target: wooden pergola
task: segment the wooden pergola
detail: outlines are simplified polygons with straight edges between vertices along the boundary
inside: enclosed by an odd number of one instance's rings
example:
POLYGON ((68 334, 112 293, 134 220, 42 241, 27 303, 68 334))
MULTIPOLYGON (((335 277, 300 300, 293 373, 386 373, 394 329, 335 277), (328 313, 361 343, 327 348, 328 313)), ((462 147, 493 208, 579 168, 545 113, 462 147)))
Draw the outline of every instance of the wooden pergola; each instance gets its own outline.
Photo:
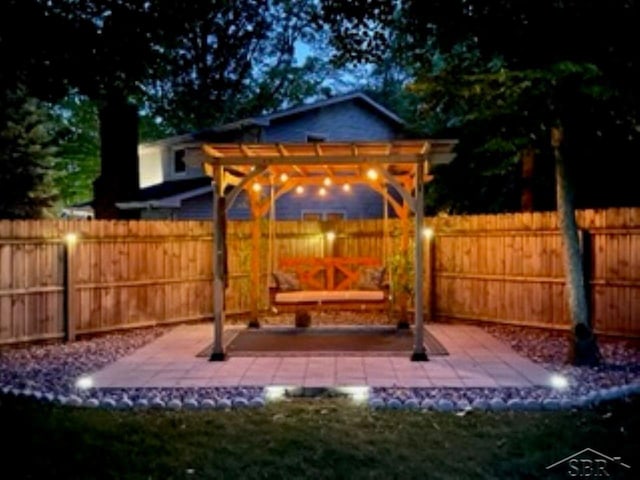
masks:
MULTIPOLYGON (((421 240, 423 219, 423 198, 424 184, 433 178, 429 173, 429 164, 435 154, 443 164, 452 159, 451 153, 455 140, 405 140, 400 141, 380 142, 220 144, 206 144, 202 147, 206 156, 201 160, 206 174, 212 178, 213 202, 213 226, 214 257, 213 266, 214 324, 214 339, 211 360, 218 361, 226 358, 222 342, 224 315, 226 213, 243 190, 247 192, 254 226, 252 236, 255 251, 259 248, 260 234, 259 219, 267 214, 276 199, 295 189, 316 186, 320 189, 329 185, 350 186, 356 184, 366 184, 383 196, 403 223, 402 249, 407 250, 409 242, 409 215, 414 212, 415 229, 414 260, 416 267, 414 277, 414 345, 412 359, 416 361, 427 360, 423 336, 423 275, 421 270, 423 262, 423 244, 421 240), (384 184, 394 188, 400 197, 390 195, 384 184), (262 199, 261 191, 268 186, 271 196, 262 199)), ((259 280, 259 254, 252 256, 252 279, 257 285, 259 280)), ((258 293, 255 287, 252 291, 252 314, 257 317, 258 293)))

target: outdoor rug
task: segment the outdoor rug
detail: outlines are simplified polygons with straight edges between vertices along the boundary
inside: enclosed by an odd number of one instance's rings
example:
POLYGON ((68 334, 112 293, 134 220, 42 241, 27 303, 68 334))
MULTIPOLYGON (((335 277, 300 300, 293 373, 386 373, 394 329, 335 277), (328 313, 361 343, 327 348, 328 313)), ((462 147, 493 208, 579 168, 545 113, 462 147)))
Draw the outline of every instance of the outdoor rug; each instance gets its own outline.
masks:
MULTIPOLYGON (((249 329, 239 331, 226 345, 227 354, 238 356, 377 356, 410 355, 413 350, 413 332, 409 330, 398 330, 394 328, 375 329, 321 328, 298 329, 294 328, 267 328, 257 330, 249 329)), ((428 356, 448 355, 447 349, 425 328, 424 343, 428 356)), ((211 353, 212 345, 197 354, 198 357, 208 357, 211 353)))

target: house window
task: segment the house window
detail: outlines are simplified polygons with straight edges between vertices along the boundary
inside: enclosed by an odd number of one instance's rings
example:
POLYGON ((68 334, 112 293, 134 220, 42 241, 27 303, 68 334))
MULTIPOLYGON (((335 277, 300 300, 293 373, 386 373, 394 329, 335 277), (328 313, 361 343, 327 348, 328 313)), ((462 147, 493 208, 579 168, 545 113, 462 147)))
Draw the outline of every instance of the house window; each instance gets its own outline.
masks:
POLYGON ((186 152, 184 149, 174 150, 174 154, 173 163, 174 173, 184 173, 186 170, 185 156, 186 152))
POLYGON ((342 211, 319 211, 315 210, 311 211, 307 210, 303 210, 301 216, 302 220, 317 221, 333 221, 346 219, 346 212, 342 211))
POLYGON ((330 221, 342 220, 346 218, 346 216, 344 212, 329 212, 325 213, 325 220, 330 221))
POLYGON ((326 140, 326 136, 324 135, 308 133, 306 137, 307 144, 308 143, 318 143, 325 142, 326 140))

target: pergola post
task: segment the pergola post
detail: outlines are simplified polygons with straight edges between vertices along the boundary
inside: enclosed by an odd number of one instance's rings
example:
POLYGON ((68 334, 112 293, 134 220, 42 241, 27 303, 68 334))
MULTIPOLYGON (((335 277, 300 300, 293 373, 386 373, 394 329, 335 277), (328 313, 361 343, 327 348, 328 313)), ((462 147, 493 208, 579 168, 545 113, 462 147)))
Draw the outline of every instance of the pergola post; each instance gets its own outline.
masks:
POLYGON ((414 200, 415 204, 414 259, 414 307, 415 311, 414 324, 414 349, 411 358, 412 361, 427 361, 428 359, 424 345, 424 324, 423 291, 423 241, 422 236, 424 212, 424 162, 419 162, 416 167, 415 180, 415 196, 414 200))
POLYGON ((213 194, 213 291, 214 315, 214 341, 210 361, 221 361, 225 360, 226 356, 223 345, 224 297, 224 284, 225 240, 224 235, 225 227, 224 223, 226 217, 224 213, 223 171, 223 167, 219 165, 214 165, 213 170, 212 190, 213 194))
POLYGON ((261 238, 261 227, 260 222, 261 216, 259 194, 251 189, 247 189, 249 200, 252 226, 251 227, 251 244, 252 246, 250 268, 250 278, 251 282, 250 291, 251 310, 248 328, 260 328, 258 312, 259 295, 263 292, 259 287, 260 283, 261 261, 261 250, 260 246, 261 238))

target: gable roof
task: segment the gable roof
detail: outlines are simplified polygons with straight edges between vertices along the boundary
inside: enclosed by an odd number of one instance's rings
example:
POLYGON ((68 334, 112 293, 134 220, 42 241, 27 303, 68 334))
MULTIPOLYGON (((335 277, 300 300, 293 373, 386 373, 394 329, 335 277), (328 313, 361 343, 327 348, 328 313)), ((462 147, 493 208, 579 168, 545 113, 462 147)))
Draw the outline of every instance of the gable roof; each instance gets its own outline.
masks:
POLYGON ((374 100, 363 92, 353 92, 336 96, 323 100, 292 107, 269 114, 260 116, 255 119, 258 121, 265 121, 269 122, 289 116, 295 115, 309 111, 353 100, 360 100, 393 122, 401 125, 405 124, 404 120, 391 111, 374 100))
POLYGON ((246 118, 187 134, 177 135, 154 141, 140 144, 141 148, 165 145, 186 144, 191 142, 208 141, 220 142, 226 140, 219 135, 249 127, 267 127, 273 121, 341 103, 357 100, 362 102, 382 116, 402 127, 406 122, 393 112, 374 100, 363 92, 356 91, 322 100, 295 106, 263 115, 246 118))

